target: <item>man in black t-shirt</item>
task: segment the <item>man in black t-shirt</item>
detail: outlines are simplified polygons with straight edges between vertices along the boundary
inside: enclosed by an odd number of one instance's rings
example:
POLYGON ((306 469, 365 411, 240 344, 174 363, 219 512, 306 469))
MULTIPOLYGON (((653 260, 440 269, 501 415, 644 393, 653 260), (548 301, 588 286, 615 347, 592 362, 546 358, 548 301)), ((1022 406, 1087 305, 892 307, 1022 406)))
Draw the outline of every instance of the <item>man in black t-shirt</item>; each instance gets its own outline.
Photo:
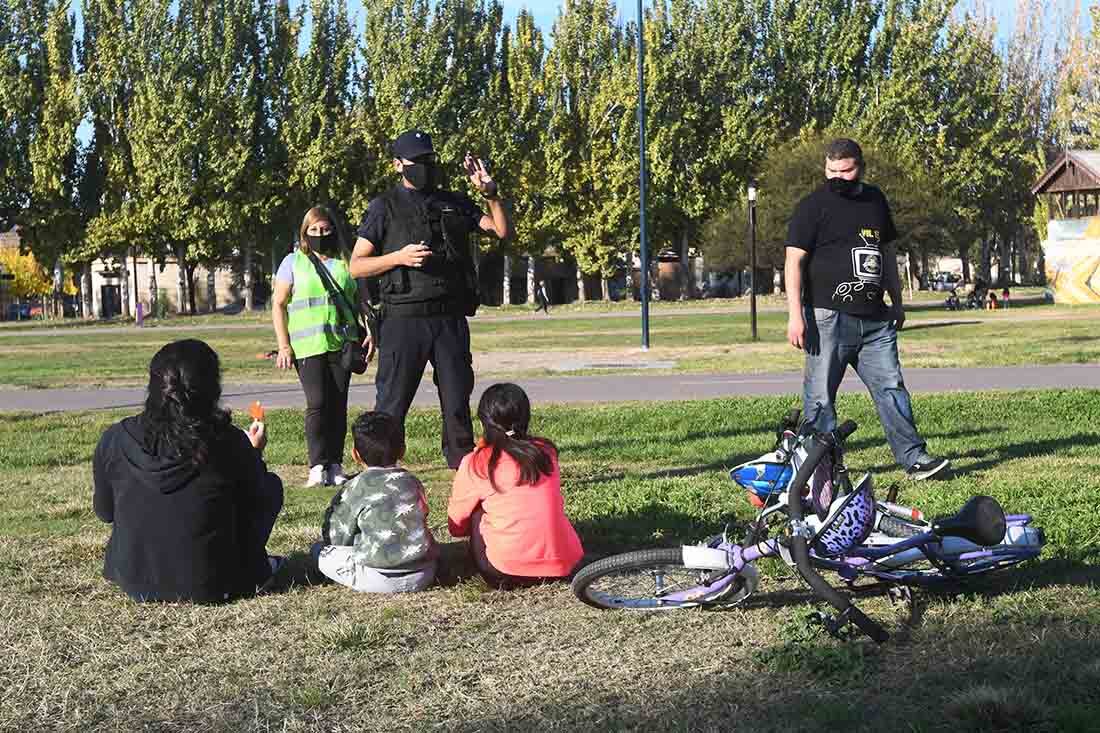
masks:
POLYGON ((399 136, 392 145, 394 170, 402 176, 398 184, 371 201, 361 224, 349 268, 355 278, 378 278, 383 317, 379 336, 376 410, 386 412, 403 423, 429 361, 432 365, 443 417, 442 448, 449 466, 454 469, 474 447, 469 402, 474 383, 467 316, 473 315, 479 303, 477 277, 469 236, 482 232, 503 239, 511 234, 512 224, 498 193, 497 186, 482 161, 467 154, 464 163, 465 171, 488 205, 488 216, 465 194, 441 190, 442 174, 429 134, 413 129, 399 136))
POLYGON ((870 392, 895 458, 912 479, 926 479, 949 467, 949 461, 930 455, 916 429, 910 396, 903 382, 897 348, 897 334, 905 319, 893 240, 897 237, 888 202, 880 190, 860 180, 863 164, 862 152, 857 142, 843 138, 831 142, 826 152, 825 169, 826 183, 800 201, 789 222, 785 267, 789 316, 788 335, 791 345, 806 352, 803 393, 803 412, 819 431, 832 431, 836 426, 835 397, 848 365, 852 365, 870 392), (888 292, 892 304, 887 307, 882 296, 888 292))

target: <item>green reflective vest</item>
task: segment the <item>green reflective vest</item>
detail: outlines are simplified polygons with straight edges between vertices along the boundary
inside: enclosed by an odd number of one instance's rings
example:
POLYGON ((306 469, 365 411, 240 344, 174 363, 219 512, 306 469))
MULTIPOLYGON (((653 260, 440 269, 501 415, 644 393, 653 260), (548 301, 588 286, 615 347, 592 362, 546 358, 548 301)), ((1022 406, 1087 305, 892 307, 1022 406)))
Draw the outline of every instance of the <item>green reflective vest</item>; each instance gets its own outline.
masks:
MULTIPOLYGON (((354 316, 345 312, 342 319, 337 309, 314 265, 306 254, 296 251, 293 269, 294 278, 291 299, 287 306, 289 339, 296 358, 305 358, 341 349, 345 340, 346 325, 354 316)), ((356 285, 343 261, 336 259, 329 271, 336 285, 342 290, 354 308, 357 300, 356 285)), ((354 338, 358 330, 353 326, 347 338, 354 338)))

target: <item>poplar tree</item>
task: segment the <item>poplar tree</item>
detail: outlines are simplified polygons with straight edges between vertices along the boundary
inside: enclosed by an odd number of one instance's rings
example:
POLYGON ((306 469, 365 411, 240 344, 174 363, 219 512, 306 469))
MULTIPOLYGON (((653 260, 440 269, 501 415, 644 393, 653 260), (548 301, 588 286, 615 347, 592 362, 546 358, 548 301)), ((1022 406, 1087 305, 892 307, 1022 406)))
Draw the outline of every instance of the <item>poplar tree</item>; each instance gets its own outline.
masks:
POLYGON ((74 61, 74 18, 69 13, 68 0, 57 0, 46 7, 48 19, 42 43, 41 105, 36 111, 36 119, 29 148, 32 177, 30 204, 20 217, 21 237, 40 262, 49 267, 77 242, 81 234, 80 218, 76 198, 78 180, 76 130, 80 120, 80 110, 74 61))

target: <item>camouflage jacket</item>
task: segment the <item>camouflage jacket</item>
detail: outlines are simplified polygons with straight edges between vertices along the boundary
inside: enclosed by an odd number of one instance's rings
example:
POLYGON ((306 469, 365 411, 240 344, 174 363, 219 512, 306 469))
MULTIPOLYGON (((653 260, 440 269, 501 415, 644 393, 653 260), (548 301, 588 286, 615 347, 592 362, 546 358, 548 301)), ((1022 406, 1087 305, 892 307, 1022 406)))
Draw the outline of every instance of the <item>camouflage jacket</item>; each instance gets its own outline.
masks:
POLYGON ((369 467, 349 482, 334 496, 325 516, 322 532, 324 543, 331 545, 353 546, 356 565, 386 569, 414 566, 435 555, 434 539, 427 524, 428 509, 422 483, 407 470, 396 467, 369 467))

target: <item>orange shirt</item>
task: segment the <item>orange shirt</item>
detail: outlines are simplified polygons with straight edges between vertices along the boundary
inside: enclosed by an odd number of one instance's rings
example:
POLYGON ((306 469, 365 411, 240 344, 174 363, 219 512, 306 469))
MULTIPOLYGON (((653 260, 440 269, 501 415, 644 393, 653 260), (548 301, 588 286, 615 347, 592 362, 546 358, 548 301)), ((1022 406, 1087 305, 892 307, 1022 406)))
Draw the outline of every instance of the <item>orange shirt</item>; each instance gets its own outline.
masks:
POLYGON ((483 512, 480 526, 489 562, 500 572, 521 577, 566 577, 583 557, 583 549, 580 540, 565 514, 557 455, 552 456, 552 473, 533 484, 519 485, 519 465, 506 452, 501 454, 495 476, 499 490, 494 490, 489 480, 478 475, 472 469, 472 462, 477 460, 483 473, 490 454, 489 449, 479 449, 464 457, 456 473, 448 509, 449 529, 453 537, 469 536, 471 514, 480 507, 483 512))

